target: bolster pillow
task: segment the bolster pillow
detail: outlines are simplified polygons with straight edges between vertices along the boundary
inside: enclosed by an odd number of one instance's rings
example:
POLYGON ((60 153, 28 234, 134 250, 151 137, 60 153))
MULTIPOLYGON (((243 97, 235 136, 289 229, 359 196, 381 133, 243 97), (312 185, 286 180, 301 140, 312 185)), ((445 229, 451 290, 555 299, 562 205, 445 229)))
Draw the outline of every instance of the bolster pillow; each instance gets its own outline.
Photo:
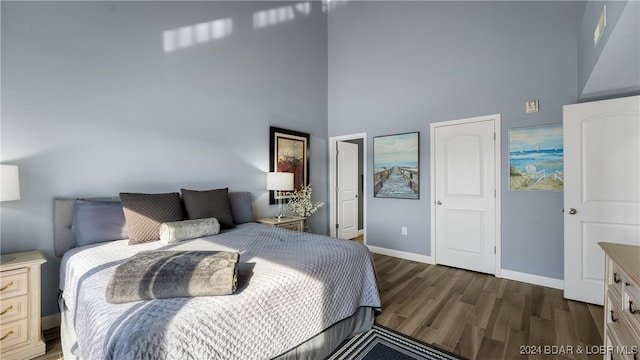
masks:
POLYGON ((168 244, 190 239, 194 239, 200 237, 218 234, 220 230, 220 224, 216 218, 206 218, 202 219, 178 221, 174 222, 167 222, 162 224, 160 228, 160 239, 163 243, 168 244))

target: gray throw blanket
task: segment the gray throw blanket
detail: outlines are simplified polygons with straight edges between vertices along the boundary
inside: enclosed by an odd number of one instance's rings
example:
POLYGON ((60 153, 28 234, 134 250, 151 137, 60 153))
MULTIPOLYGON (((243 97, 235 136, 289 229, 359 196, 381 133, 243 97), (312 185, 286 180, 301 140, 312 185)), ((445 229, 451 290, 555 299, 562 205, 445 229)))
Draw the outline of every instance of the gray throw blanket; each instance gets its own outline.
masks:
POLYGON ((106 301, 110 303, 118 303, 176 297, 187 297, 221 295, 227 295, 233 293, 237 287, 239 253, 222 251, 172 251, 153 250, 138 252, 116 268, 109 281, 106 291, 106 301))

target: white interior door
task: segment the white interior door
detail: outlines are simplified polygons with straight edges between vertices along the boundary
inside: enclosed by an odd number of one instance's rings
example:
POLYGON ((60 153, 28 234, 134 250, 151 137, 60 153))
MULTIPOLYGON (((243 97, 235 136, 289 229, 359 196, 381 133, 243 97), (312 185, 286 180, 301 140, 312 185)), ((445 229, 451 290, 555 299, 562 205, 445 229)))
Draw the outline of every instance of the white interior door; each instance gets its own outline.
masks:
POLYGON ((359 195, 358 166, 358 144, 340 141, 337 144, 337 220, 337 237, 345 239, 350 239, 358 236, 358 199, 359 195))
POLYGON ((565 220, 564 235, 564 296, 569 299, 602 305, 604 300, 604 253, 596 242, 610 242, 640 245, 640 96, 563 106, 565 188, 564 193, 565 220))
POLYGON ((441 264, 486 273, 495 274, 496 264, 495 248, 496 244, 496 158, 495 140, 496 124, 494 119, 485 117, 482 121, 463 122, 452 125, 431 127, 434 132, 435 189, 434 193, 435 229, 435 262, 441 264))

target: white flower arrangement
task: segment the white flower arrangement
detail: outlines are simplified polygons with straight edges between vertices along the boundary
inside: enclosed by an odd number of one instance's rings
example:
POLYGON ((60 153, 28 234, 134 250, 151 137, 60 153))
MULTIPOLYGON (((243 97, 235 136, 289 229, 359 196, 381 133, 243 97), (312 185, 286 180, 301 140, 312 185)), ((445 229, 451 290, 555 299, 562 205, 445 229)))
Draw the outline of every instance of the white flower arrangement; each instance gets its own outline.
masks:
POLYGON ((311 200, 312 190, 311 185, 301 186, 300 190, 294 191, 291 198, 289 198, 288 203, 288 210, 298 215, 299 216, 307 218, 318 211, 318 209, 325 205, 325 203, 321 201, 314 202, 311 200))

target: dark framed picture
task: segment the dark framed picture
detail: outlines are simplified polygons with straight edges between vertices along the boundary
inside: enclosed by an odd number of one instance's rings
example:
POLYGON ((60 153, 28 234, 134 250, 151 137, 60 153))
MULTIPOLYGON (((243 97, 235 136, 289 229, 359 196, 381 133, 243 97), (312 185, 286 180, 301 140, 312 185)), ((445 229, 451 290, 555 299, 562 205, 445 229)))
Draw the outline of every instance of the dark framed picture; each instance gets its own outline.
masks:
POLYGON ((381 198, 419 199, 419 132, 407 133, 374 137, 373 141, 374 163, 374 197, 381 198))
MULTIPOLYGON (((299 190, 301 186, 309 184, 309 134, 301 132, 289 130, 271 126, 270 129, 270 172, 288 172, 294 174, 294 189, 299 190)), ((274 191, 270 191, 270 204, 275 204, 274 191)))

